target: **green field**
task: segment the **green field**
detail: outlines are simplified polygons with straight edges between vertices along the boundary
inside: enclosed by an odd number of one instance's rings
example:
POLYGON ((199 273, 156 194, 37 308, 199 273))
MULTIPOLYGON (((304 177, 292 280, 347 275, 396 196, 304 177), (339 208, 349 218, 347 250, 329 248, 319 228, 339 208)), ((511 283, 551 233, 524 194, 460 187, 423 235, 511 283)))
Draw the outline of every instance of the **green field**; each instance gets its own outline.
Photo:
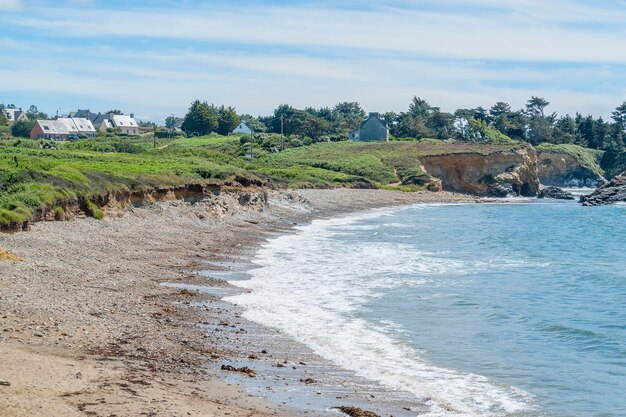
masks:
POLYGON ((324 143, 288 149, 280 153, 266 151, 259 143, 254 143, 251 160, 249 143, 237 136, 212 135, 199 138, 158 139, 155 143, 152 138, 99 138, 70 143, 57 143, 50 149, 42 149, 44 142, 26 140, 0 140, 0 225, 18 224, 30 220, 37 209, 46 208, 59 211, 63 202, 81 200, 94 214, 98 214, 92 203, 98 197, 112 191, 137 191, 180 186, 193 183, 223 183, 245 178, 277 187, 393 187, 412 190, 420 187, 400 187, 407 178, 423 175, 419 161, 419 156, 469 152, 489 152, 508 149, 520 145, 487 145, 449 144, 431 140, 416 142, 366 143, 350 142, 324 143))

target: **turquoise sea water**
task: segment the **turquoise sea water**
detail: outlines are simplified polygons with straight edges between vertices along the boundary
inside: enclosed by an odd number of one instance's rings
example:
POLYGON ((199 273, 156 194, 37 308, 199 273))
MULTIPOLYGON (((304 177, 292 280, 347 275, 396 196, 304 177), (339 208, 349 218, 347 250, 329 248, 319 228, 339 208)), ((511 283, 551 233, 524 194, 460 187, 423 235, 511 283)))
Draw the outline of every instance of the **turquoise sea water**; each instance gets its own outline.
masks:
POLYGON ((426 205, 374 211, 345 218, 314 222, 295 233, 272 240, 259 253, 251 280, 237 283, 253 290, 232 299, 246 308, 246 317, 280 329, 338 365, 355 371, 358 375, 408 393, 427 403, 433 416, 626 416, 626 397, 626 206, 584 208, 575 203, 532 201, 516 204, 426 205))

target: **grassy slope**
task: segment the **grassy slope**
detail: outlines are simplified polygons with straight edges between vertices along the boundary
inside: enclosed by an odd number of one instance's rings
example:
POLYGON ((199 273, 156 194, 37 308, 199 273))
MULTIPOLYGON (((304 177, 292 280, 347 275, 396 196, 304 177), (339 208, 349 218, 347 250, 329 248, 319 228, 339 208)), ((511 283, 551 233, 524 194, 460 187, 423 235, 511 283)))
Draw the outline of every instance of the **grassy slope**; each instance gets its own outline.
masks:
POLYGON ((577 160, 580 165, 591 170, 593 172, 599 175, 604 175, 604 171, 600 166, 600 161, 604 153, 603 151, 586 148, 577 145, 569 144, 556 144, 544 143, 537 146, 536 148, 538 152, 557 154, 565 154, 570 156, 577 160))
POLYGON ((459 143, 447 143, 430 140, 415 142, 366 143, 360 142, 321 143, 306 147, 292 149, 281 153, 268 155, 265 160, 268 166, 275 167, 290 167, 307 166, 319 168, 351 175, 360 176, 380 185, 386 185, 402 181, 410 177, 419 176, 425 174, 420 166, 419 158, 423 156, 464 153, 468 152, 486 154, 496 151, 504 151, 516 148, 520 144, 494 145, 486 145, 459 143))
POLYGON ((382 187, 399 182, 406 178, 423 174, 419 162, 419 156, 469 152, 487 153, 499 150, 507 150, 519 145, 488 145, 446 144, 436 141, 377 143, 358 143, 352 142, 322 143, 306 147, 289 149, 276 155, 255 147, 255 159, 251 161, 245 156, 249 148, 240 144, 239 137, 214 136, 158 140, 155 148, 152 139, 111 138, 90 140, 58 145, 58 149, 40 149, 37 142, 28 140, 0 141, 0 225, 26 221, 31 218, 35 209, 54 206, 59 200, 78 198, 88 199, 115 190, 139 190, 178 186, 194 182, 213 182, 233 179, 238 176, 259 177, 294 187, 326 187, 349 186, 366 182, 382 187))

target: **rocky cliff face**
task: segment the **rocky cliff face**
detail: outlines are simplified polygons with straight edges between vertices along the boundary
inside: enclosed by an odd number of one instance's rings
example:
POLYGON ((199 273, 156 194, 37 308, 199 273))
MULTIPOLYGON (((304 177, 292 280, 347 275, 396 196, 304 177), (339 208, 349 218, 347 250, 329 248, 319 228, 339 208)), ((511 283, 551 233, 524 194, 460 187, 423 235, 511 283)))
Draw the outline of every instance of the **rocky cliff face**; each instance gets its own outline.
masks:
POLYGON ((581 165, 579 161, 571 155, 560 153, 540 152, 538 155, 538 174, 541 183, 545 185, 564 187, 598 187, 606 183, 606 179, 602 176, 588 168, 581 165))
POLYGON ((430 175, 441 180, 442 188, 447 191, 469 193, 484 196, 491 196, 504 197, 508 195, 527 196, 537 196, 539 189, 539 180, 537 174, 537 158, 536 153, 532 147, 528 147, 507 151, 459 153, 446 155, 428 156, 420 158, 424 170, 430 175))

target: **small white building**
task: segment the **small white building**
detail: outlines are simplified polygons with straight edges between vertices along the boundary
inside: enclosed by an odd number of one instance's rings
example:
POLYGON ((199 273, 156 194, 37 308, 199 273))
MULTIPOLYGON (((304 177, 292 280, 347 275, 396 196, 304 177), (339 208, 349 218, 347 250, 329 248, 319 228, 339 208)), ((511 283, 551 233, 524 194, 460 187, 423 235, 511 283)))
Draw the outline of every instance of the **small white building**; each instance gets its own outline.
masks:
POLYGON ((109 120, 114 128, 119 128, 120 133, 131 136, 135 136, 139 135, 140 131, 139 126, 137 122, 133 116, 119 115, 111 115, 109 120))
POLYGON ((25 112, 21 109, 7 108, 8 109, 4 109, 4 112, 6 117, 9 124, 12 124, 18 121, 25 120, 27 120, 27 116, 25 112))
POLYGON ((252 130, 245 122, 241 122, 233 131, 232 133, 235 134, 242 134, 240 133, 247 134, 252 134, 252 130))

